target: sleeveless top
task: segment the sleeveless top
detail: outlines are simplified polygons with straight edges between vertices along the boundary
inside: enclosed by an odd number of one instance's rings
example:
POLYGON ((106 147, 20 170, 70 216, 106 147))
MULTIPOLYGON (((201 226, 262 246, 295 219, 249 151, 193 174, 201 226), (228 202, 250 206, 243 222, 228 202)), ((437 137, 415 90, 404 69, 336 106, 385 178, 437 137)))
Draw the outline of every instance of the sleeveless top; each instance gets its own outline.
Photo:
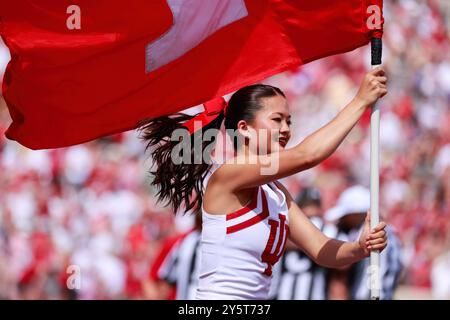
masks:
MULTIPOLYGON (((233 299, 245 300, 256 299, 260 300, 268 298, 272 275, 272 269, 283 254, 289 230, 288 223, 288 209, 285 194, 271 181, 270 183, 256 187, 252 198, 246 206, 232 213, 215 215, 206 212, 202 204, 202 213, 203 223, 201 240, 199 278, 196 299, 205 300, 221 299, 228 300, 233 299)), ((219 166, 215 163, 210 173, 205 179, 204 190, 211 175, 219 166)))

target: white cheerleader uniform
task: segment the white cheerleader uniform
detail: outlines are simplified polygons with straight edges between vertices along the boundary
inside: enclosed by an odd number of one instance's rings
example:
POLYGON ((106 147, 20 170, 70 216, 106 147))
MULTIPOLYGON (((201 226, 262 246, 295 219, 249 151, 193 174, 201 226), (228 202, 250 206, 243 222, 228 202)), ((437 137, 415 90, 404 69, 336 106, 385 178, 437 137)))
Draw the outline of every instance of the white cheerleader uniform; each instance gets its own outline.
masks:
MULTIPOLYGON (((268 300, 273 268, 283 254, 289 231, 288 222, 288 209, 284 193, 272 182, 256 188, 251 200, 246 206, 234 212, 226 214, 210 214, 202 208, 203 225, 202 230, 199 278, 196 299, 203 300, 213 300, 217 299, 230 300, 268 300)), ((210 176, 212 172, 205 180, 205 189, 210 176)), ((215 169, 219 168, 216 164, 215 169)))

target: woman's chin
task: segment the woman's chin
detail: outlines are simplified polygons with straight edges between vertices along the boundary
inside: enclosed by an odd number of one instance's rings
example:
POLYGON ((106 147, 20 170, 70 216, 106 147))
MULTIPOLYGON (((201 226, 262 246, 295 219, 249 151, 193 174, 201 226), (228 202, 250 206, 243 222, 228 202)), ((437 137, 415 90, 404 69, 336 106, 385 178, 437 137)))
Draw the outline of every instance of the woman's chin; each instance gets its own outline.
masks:
POLYGON ((285 150, 285 145, 278 143, 274 143, 271 148, 270 153, 277 152, 279 152, 285 150))

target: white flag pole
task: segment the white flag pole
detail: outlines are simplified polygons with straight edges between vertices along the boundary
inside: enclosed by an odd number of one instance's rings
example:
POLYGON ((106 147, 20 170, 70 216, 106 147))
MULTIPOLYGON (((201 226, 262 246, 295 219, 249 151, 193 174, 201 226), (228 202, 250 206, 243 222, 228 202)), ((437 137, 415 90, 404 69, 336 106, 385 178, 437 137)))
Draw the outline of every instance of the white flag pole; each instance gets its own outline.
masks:
MULTIPOLYGON (((379 223, 379 162, 380 148, 379 141, 380 119, 380 110, 376 103, 372 107, 371 115, 370 150, 370 202, 370 209, 371 229, 375 228, 379 223)), ((371 300, 379 300, 380 298, 381 281, 380 276, 380 253, 378 250, 370 253, 370 274, 371 278, 370 284, 371 300)), ((381 65, 382 49, 382 42, 381 38, 373 38, 371 43, 372 65, 372 70, 380 65, 381 65)))

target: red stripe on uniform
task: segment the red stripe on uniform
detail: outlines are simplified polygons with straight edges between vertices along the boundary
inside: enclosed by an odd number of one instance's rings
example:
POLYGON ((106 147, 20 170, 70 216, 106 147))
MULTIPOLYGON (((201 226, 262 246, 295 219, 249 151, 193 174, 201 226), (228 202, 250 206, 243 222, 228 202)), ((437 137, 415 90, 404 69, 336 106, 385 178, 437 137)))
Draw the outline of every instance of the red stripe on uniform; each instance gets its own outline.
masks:
POLYGON ((245 228, 249 227, 262 221, 268 217, 269 215, 267 201, 264 190, 261 187, 262 203, 262 212, 259 214, 245 221, 233 226, 229 227, 227 227, 227 234, 233 233, 241 230, 245 228))
POLYGON ((270 223, 271 228, 268 241, 264 250, 261 256, 262 261, 267 263, 267 267, 263 273, 268 276, 272 276, 272 268, 273 260, 271 252, 275 239, 277 231, 279 224, 279 222, 275 220, 269 220, 269 225, 270 223))
POLYGON ((274 254, 278 256, 279 257, 282 255, 279 252, 282 242, 283 244, 285 240, 284 236, 285 230, 285 224, 286 216, 281 214, 279 214, 279 218, 281 223, 280 230, 279 240, 276 247, 274 254))
POLYGON ((229 221, 229 220, 237 218, 247 213, 252 210, 256 209, 257 205, 258 192, 260 187, 257 187, 253 195, 251 202, 246 206, 232 213, 226 215, 226 220, 229 221))

